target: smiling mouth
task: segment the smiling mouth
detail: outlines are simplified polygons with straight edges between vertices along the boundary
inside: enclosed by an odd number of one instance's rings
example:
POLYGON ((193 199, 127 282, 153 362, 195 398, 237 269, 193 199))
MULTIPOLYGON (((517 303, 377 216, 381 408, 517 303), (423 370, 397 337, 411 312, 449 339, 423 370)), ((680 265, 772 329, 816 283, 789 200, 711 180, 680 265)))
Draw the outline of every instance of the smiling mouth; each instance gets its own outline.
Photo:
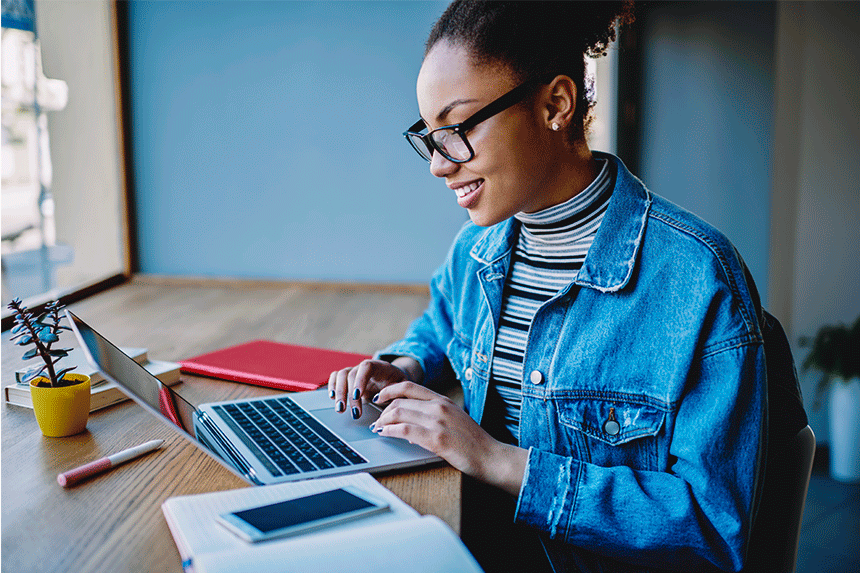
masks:
POLYGON ((454 190, 458 198, 462 198, 472 193, 478 189, 483 182, 483 179, 480 179, 469 184, 458 188, 454 190))
POLYGON ((481 194, 481 190, 483 189, 484 179, 480 179, 465 185, 454 189, 457 196, 457 202, 460 207, 468 209, 474 206, 481 194))

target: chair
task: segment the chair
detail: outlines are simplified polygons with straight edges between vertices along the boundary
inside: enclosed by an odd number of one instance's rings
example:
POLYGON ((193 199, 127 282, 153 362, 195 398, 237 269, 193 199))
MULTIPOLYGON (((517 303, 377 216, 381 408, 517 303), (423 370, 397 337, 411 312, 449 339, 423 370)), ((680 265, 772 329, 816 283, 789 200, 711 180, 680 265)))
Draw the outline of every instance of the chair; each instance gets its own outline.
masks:
POLYGON ((768 461, 759 508, 753 526, 747 554, 747 560, 743 571, 749 573, 758 572, 791 573, 795 571, 801 524, 816 446, 814 433, 808 424, 782 447, 768 455, 768 461))

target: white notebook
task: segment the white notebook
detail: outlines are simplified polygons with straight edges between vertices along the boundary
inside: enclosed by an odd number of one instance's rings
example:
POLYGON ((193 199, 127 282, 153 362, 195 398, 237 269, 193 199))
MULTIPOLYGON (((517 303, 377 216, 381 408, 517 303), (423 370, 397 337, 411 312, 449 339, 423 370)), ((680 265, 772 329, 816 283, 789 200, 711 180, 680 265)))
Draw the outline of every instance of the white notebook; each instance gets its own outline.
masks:
POLYGON ((457 536, 445 523, 436 517, 420 515, 367 473, 349 475, 169 498, 161 507, 187 571, 197 573, 233 572, 243 570, 257 573, 282 572, 342 571, 375 573, 448 572, 479 573, 481 569, 457 536), (243 541, 214 520, 220 514, 254 506, 281 501, 342 487, 349 485, 387 502, 391 510, 295 537, 252 543, 243 541))

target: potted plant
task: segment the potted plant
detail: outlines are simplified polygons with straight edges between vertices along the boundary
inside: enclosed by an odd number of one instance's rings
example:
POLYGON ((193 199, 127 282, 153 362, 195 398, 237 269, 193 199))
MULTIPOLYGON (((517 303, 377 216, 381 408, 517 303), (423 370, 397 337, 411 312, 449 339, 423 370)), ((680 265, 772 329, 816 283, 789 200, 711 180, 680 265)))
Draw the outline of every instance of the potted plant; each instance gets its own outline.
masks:
POLYGON ((838 480, 851 482, 860 480, 860 316, 852 326, 841 325, 822 327, 813 339, 801 338, 801 346, 812 346, 801 367, 804 371, 813 368, 821 372, 821 377, 817 384, 814 408, 820 405, 822 395, 829 391, 829 401, 830 451, 831 455, 830 464, 831 476, 838 480))
POLYGON ((46 305, 45 313, 36 318, 19 299, 15 299, 7 306, 16 312, 12 339, 18 346, 33 346, 23 356, 24 361, 40 357, 44 364, 39 368, 27 374, 23 381, 29 383, 35 415, 42 433, 50 437, 64 437, 82 432, 86 427, 90 409, 90 376, 70 372, 76 367, 58 370, 58 362, 70 353, 70 349, 56 349, 52 346, 59 341, 60 332, 71 328, 60 325, 62 306, 57 300, 46 305))

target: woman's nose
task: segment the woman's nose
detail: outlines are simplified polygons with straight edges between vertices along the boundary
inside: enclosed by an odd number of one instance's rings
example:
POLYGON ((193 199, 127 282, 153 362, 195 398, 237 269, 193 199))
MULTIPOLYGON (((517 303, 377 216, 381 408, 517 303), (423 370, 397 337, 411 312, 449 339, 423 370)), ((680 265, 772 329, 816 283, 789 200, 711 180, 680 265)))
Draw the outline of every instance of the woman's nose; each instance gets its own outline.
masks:
POLYGON ((446 158, 439 152, 435 152, 432 156, 430 164, 430 171, 434 176, 442 178, 447 176, 454 172, 459 166, 459 164, 452 162, 446 158))

